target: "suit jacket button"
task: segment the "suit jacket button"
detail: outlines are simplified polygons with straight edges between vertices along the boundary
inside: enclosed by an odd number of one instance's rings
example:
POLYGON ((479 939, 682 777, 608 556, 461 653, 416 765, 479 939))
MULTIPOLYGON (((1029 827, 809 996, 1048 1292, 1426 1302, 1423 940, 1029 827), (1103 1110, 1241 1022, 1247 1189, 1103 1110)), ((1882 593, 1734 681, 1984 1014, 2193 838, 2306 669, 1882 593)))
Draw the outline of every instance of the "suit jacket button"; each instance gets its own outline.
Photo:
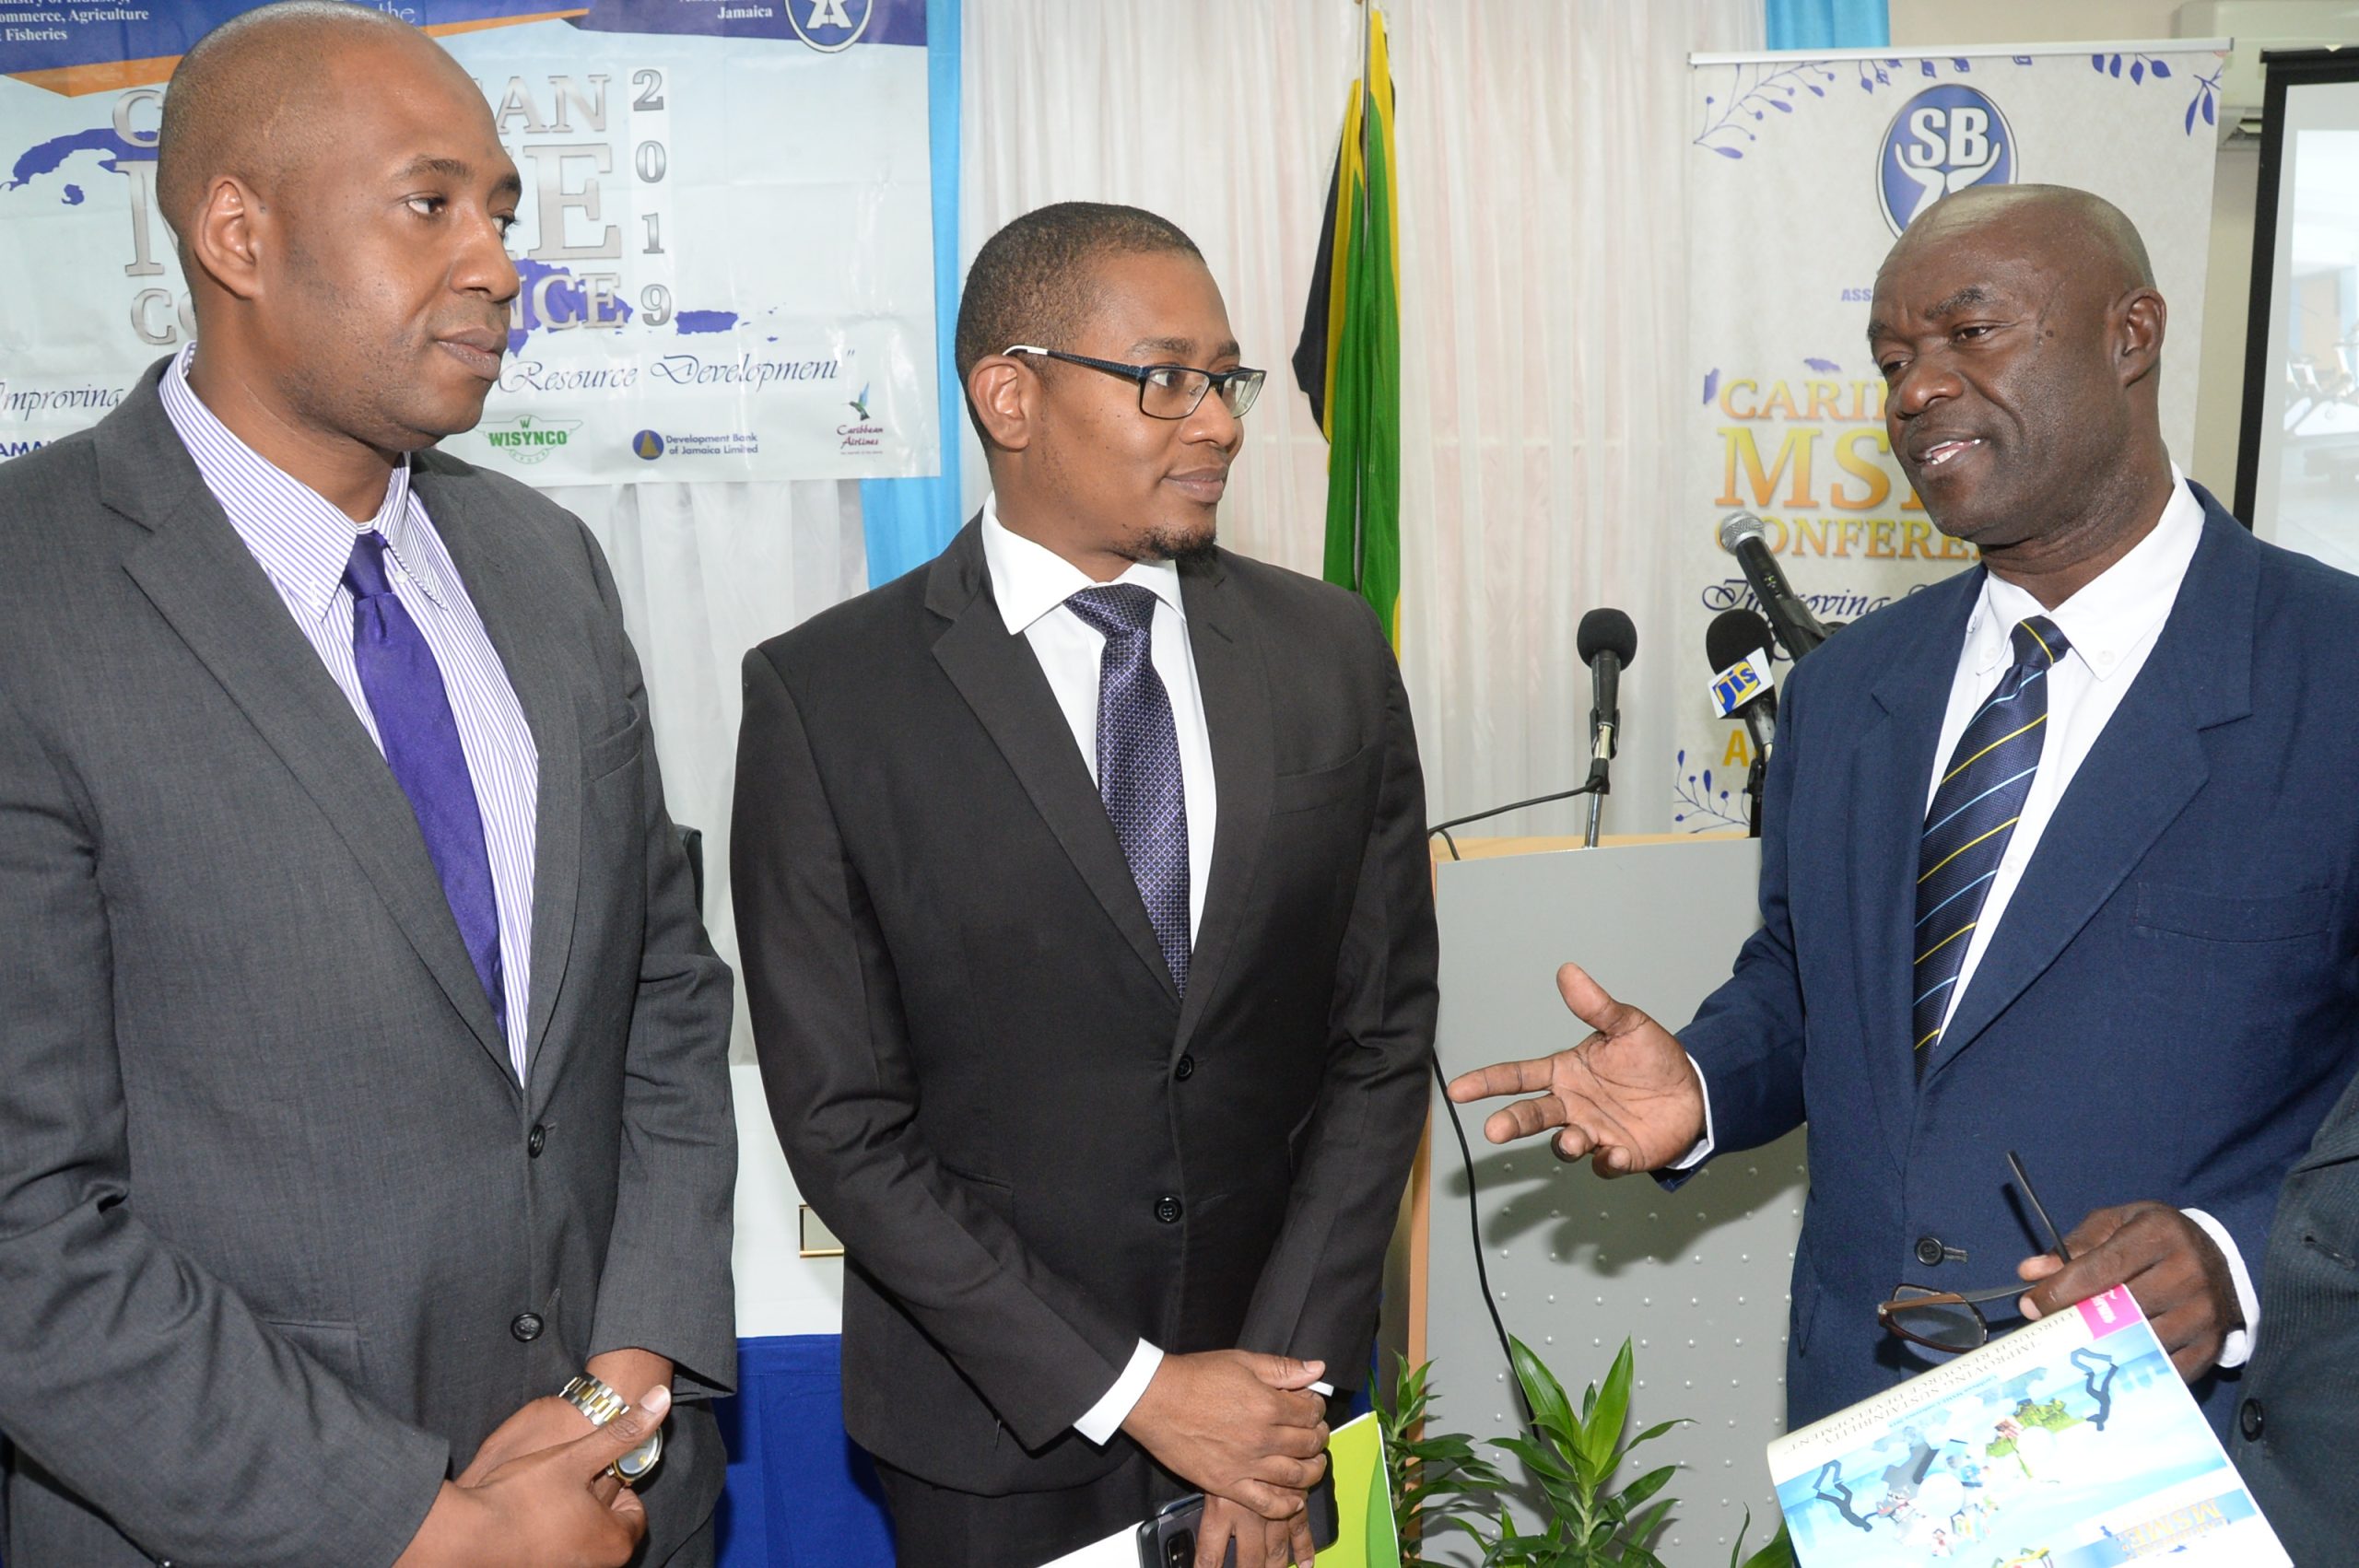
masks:
POLYGON ((1183 1054, 1175 1064, 1173 1075, 1176 1081, 1184 1082, 1191 1077, 1195 1070, 1195 1066, 1191 1054, 1183 1054))
POLYGON ((1939 1238, 1930 1235, 1919 1237, 1914 1246, 1914 1256, 1919 1262, 1927 1267, 1936 1267, 1944 1261, 1945 1248, 1939 1238))
POLYGON ((543 1152, 546 1138, 546 1128, 543 1125, 535 1125, 531 1129, 527 1140, 528 1157, 538 1158, 543 1152))
POLYGON ((513 1337, 520 1341, 528 1342, 534 1341, 542 1334, 545 1326, 544 1320, 539 1315, 528 1311, 519 1315, 511 1321, 511 1331, 513 1337))
POLYGON ((2257 1398, 2248 1398, 2241 1402, 2238 1413, 2238 1427, 2246 1440, 2257 1440, 2261 1437, 2264 1428, 2263 1408, 2257 1398))
POLYGON ((1181 1218, 1183 1211, 1182 1202, 1176 1196, 1165 1195, 1156 1199, 1154 1211, 1156 1219, 1166 1224, 1175 1223, 1181 1218))

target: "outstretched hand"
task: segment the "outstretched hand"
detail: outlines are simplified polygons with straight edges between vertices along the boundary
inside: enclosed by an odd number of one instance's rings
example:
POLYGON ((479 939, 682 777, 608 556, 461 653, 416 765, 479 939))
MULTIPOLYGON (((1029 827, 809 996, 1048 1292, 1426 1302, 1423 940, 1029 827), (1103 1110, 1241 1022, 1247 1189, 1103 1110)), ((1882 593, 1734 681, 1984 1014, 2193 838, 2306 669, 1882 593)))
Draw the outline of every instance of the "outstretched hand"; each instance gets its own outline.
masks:
POLYGON ((1571 1048, 1540 1059, 1496 1064, 1463 1074, 1448 1085, 1449 1097, 1459 1104, 1506 1094, 1536 1094, 1494 1112, 1485 1120, 1484 1136, 1496 1144, 1555 1129, 1554 1148, 1561 1159, 1590 1157, 1594 1172, 1607 1177, 1662 1167, 1683 1157, 1704 1134, 1704 1095, 1695 1069, 1676 1037, 1640 1010, 1617 1001, 1579 965, 1567 962, 1557 970, 1557 986, 1568 1010, 1595 1031, 1571 1048))

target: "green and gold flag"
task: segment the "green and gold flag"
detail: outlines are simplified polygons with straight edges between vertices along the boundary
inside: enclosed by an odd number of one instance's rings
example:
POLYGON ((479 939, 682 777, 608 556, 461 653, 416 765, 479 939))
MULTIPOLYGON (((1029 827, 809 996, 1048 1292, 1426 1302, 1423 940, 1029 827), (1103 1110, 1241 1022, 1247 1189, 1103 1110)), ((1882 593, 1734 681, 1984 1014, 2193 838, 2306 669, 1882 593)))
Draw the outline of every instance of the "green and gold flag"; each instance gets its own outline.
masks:
POLYGON ((1363 75, 1352 87, 1327 200, 1327 213, 1302 333, 1291 363, 1331 447, 1324 569, 1325 579, 1358 591, 1370 603, 1397 649, 1399 639, 1400 547, 1400 359, 1397 194, 1394 171, 1393 97, 1384 22, 1373 2, 1367 8, 1363 75))

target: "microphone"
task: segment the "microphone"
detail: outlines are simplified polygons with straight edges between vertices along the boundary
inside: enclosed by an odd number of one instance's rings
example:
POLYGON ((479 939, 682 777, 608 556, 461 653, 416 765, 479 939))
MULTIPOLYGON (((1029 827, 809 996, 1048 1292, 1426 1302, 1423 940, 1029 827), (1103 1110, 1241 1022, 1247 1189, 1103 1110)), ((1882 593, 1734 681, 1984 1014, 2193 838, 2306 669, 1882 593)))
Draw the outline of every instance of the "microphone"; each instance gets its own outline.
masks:
POLYGON ((1734 607, 1719 614, 1707 629, 1707 655, 1713 667, 1712 694, 1716 710, 1720 718, 1742 718, 1746 725, 1755 752, 1766 756, 1774 743, 1777 701, 1770 655, 1772 641, 1770 627, 1756 612, 1734 607))
POLYGON ((1577 634, 1577 650, 1592 673, 1593 703, 1590 717, 1592 760, 1587 786, 1590 795, 1584 846, 1594 847, 1599 843, 1602 798, 1610 790, 1610 766, 1616 750, 1618 726, 1618 682, 1620 672, 1635 659, 1636 629, 1627 614, 1616 609, 1596 608, 1584 614, 1577 634))
POLYGON ((1766 527, 1757 516, 1742 510, 1729 514, 1720 526, 1718 536, 1723 548, 1734 556, 1789 657, 1798 661, 1825 641, 1828 632, 1788 584, 1763 540, 1766 527))
POLYGON ((1602 782, 1617 748, 1619 673, 1635 659, 1636 629, 1627 614, 1616 609, 1600 608, 1587 612, 1578 628, 1577 645, 1580 657, 1592 672, 1593 696, 1590 726, 1593 748, 1591 778, 1602 782))
POLYGON ((1743 716, 1754 746, 1745 784, 1749 834, 1760 837, 1768 755, 1774 743, 1776 702, 1772 668, 1770 627, 1757 613, 1734 607, 1715 618, 1707 632, 1707 653, 1715 669, 1713 693, 1716 708, 1721 717, 1743 716))

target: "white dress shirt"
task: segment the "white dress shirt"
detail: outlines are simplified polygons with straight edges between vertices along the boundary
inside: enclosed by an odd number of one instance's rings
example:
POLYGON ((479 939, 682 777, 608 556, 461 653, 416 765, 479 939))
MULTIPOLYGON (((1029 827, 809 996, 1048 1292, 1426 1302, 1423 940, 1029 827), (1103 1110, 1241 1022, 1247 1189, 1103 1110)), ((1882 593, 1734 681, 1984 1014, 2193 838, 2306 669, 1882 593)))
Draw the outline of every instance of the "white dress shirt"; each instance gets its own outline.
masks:
POLYGON ((383 744, 357 671, 353 646, 355 602, 342 579, 358 535, 373 529, 386 538, 385 572, 390 588, 425 638, 440 669, 476 800, 497 909, 506 1033, 511 1068, 522 1083, 527 1071, 538 772, 536 746, 517 696, 454 564, 411 482, 406 462, 392 469, 377 516, 360 523, 258 453, 228 428, 196 395, 185 374, 197 350, 193 343, 165 369, 158 389, 167 415, 204 480, 381 754, 383 744))
MULTIPOLYGON (((985 500, 980 525, 981 542, 993 596, 1008 631, 1027 639, 1095 781, 1097 777, 1096 724, 1104 637, 1064 604, 1073 594, 1100 585, 1055 552, 1008 529, 999 521, 995 496, 985 500)), ((1190 928, 1191 942, 1202 915, 1218 812, 1208 731, 1189 637, 1178 568, 1168 562, 1132 564, 1115 581, 1146 588, 1157 596, 1150 629, 1150 658, 1169 698, 1180 760, 1188 837, 1190 928)), ((1160 1349, 1142 1338, 1114 1385, 1074 1425, 1086 1438, 1101 1445, 1111 1440, 1140 1398, 1163 1358, 1160 1349)))
MULTIPOLYGON (((2204 512, 2174 463, 2172 494, 2154 527, 2120 559, 2056 608, 2048 610, 2027 590, 1986 572, 1982 591, 1967 623, 1925 798, 1927 812, 1960 737, 2013 660, 2012 629, 2024 619, 2045 614, 2060 628, 2071 649, 2047 674, 2048 717, 2037 773, 1990 884, 1943 1018, 1944 1026, 1971 981, 2061 799, 2146 662, 2176 601, 2201 539, 2204 512)), ((2248 1360, 2259 1318, 2259 1301, 2244 1259, 2225 1228, 2201 1210, 2185 1212, 2212 1237, 2227 1260, 2247 1327, 2227 1335, 2218 1365, 2236 1367, 2248 1360)), ((1712 1141, 1708 1092, 1706 1137, 1676 1168, 1688 1168, 1710 1154, 1712 1141)))

